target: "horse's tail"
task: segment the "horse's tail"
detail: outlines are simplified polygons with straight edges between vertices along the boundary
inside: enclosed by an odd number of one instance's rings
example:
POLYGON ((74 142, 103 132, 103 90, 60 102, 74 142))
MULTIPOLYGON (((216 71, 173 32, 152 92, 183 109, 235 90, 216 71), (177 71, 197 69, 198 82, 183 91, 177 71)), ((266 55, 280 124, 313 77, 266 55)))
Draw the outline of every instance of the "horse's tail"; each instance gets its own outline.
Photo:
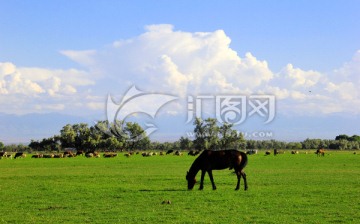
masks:
POLYGON ((247 153, 241 152, 240 153, 241 157, 241 161, 239 166, 240 170, 243 170, 246 166, 248 162, 248 158, 246 154, 247 153))

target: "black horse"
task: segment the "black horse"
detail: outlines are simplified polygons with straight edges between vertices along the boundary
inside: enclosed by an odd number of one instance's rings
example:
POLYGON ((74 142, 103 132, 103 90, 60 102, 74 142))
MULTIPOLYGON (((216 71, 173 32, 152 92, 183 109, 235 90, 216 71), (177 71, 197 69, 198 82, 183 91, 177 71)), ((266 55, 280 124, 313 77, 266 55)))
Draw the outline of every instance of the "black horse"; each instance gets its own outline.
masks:
POLYGON ((215 151, 205 150, 196 158, 192 165, 187 173, 186 177, 188 184, 188 190, 192 190, 196 182, 195 178, 197 173, 201 170, 201 177, 200 190, 204 189, 203 188, 203 184, 205 173, 208 172, 212 185, 214 191, 216 187, 213 179, 212 170, 219 170, 228 168, 230 169, 234 168, 235 172, 237 176, 237 185, 235 190, 239 190, 241 177, 243 177, 246 191, 248 187, 247 184, 246 175, 243 170, 247 164, 248 159, 246 154, 242 152, 235 150, 225 150, 215 151))

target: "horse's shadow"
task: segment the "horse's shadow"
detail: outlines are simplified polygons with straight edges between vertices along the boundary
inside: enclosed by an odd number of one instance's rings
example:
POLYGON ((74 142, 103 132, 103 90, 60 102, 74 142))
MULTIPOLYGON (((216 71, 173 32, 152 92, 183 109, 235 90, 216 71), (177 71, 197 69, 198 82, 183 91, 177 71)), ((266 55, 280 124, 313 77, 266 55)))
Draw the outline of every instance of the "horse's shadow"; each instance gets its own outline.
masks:
POLYGON ((143 192, 180 192, 187 191, 189 190, 183 189, 141 189, 138 191, 143 192))

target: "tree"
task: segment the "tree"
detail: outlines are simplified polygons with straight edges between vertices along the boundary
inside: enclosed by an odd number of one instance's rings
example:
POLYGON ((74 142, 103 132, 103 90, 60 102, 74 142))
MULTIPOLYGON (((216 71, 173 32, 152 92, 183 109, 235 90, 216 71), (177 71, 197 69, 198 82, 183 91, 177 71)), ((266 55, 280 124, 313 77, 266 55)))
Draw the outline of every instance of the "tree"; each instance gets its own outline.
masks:
POLYGON ((73 147, 75 147, 75 140, 76 134, 75 130, 74 130, 72 125, 68 124, 61 129, 60 134, 60 140, 62 148, 73 147))
POLYGON ((180 148, 184 150, 185 149, 189 150, 191 149, 193 144, 192 145, 192 141, 188 138, 181 137, 179 141, 180 147, 180 148))
POLYGON ((195 149, 200 150, 204 149, 205 143, 205 123, 201 118, 196 118, 194 122, 195 127, 194 130, 195 138, 193 142, 195 149))
POLYGON ((354 135, 350 137, 350 141, 353 141, 360 142, 360 136, 356 135, 354 135))
POLYGON ((349 136, 345 134, 341 134, 341 135, 336 136, 335 140, 349 140, 350 137, 349 136))
POLYGON ((150 141, 146 134, 146 133, 140 125, 134 122, 127 122, 124 128, 124 132, 127 145, 127 149, 131 151, 135 149, 145 149, 149 147, 150 143, 150 141))
MULTIPOLYGON (((85 149, 92 148, 91 135, 90 129, 86 123, 79 123, 81 124, 76 124, 72 126, 76 134, 75 139, 75 148, 80 149, 85 149)), ((92 147, 96 147, 96 144, 95 146, 92 147)), ((94 142, 93 143, 94 145, 94 142)))
POLYGON ((228 123, 224 123, 221 127, 217 126, 216 119, 209 118, 204 121, 203 122, 200 118, 196 118, 194 122, 195 128, 194 127, 195 138, 193 142, 195 149, 199 150, 206 149, 214 150, 215 149, 240 148, 238 147, 244 148, 246 147, 244 138, 242 134, 237 132, 237 131, 232 129, 233 125, 228 123))
POLYGON ((245 140, 242 134, 243 133, 238 133, 238 131, 232 129, 233 125, 228 123, 224 123, 219 129, 221 131, 219 131, 221 139, 220 140, 220 145, 221 149, 235 148, 242 147, 240 148, 244 148, 246 147, 245 142, 245 140))
POLYGON ((0 142, 0 150, 2 151, 4 148, 4 143, 2 142, 0 142))

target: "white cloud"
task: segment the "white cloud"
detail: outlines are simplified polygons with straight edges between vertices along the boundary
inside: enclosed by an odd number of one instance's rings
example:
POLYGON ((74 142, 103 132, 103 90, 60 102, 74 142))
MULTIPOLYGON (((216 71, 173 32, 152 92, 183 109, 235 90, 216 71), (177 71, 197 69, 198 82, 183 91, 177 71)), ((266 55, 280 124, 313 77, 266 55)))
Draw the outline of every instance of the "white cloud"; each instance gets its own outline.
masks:
POLYGON ((3 94, 21 94, 30 95, 42 93, 44 92, 44 89, 38 84, 27 78, 22 76, 22 74, 17 71, 15 66, 11 63, 0 63, 0 93, 3 94))
POLYGON ((134 84, 144 90, 174 94, 181 97, 188 95, 207 94, 274 94, 278 100, 283 102, 278 110, 287 110, 301 114, 316 113, 324 114, 338 112, 350 112, 360 113, 360 109, 354 109, 353 104, 358 105, 359 92, 356 88, 360 83, 359 73, 360 69, 360 50, 356 53, 352 61, 345 63, 343 67, 336 70, 331 74, 322 73, 315 70, 304 70, 291 64, 286 65, 282 70, 276 73, 270 70, 267 61, 258 59, 249 52, 243 57, 239 56, 230 46, 231 40, 222 29, 211 32, 190 32, 175 30, 173 26, 168 24, 146 25, 144 33, 129 39, 115 41, 111 44, 100 49, 85 51, 62 51, 62 53, 94 73, 103 80, 108 80, 108 93, 113 90, 117 94, 121 94, 130 86, 134 84))
POLYGON ((22 114, 32 112, 45 112, 63 110, 67 107, 71 107, 70 102, 73 103, 75 99, 82 100, 82 94, 77 94, 79 88, 95 84, 95 82, 88 78, 89 75, 83 71, 72 69, 67 70, 36 68, 18 68, 15 64, 8 62, 0 63, 0 102, 2 105, 0 112, 22 114), (73 97, 70 101, 68 97, 73 97))
POLYGON ((174 31, 173 26, 166 24, 147 26, 145 33, 131 39, 116 41, 111 45, 95 51, 62 51, 63 54, 84 66, 90 71, 95 71, 105 77, 112 77, 122 84, 132 83, 150 89, 160 89, 165 92, 182 96, 192 93, 220 91, 226 88, 230 91, 246 91, 259 87, 272 78, 273 74, 269 69, 266 61, 259 61, 249 53, 243 58, 239 57, 236 52, 230 48, 231 40, 222 29, 212 32, 199 32, 193 33, 181 31, 174 31))
MULTIPOLYGON (((37 108, 58 110, 77 109, 103 110, 106 102, 104 97, 108 94, 117 95, 123 94, 130 86, 135 85, 146 92, 155 92, 175 95, 186 99, 186 95, 212 94, 274 94, 279 102, 278 112, 305 114, 323 114, 343 112, 360 114, 360 93, 357 87, 360 85, 360 51, 356 52, 352 60, 330 73, 323 73, 315 70, 305 70, 289 63, 282 70, 275 72, 271 71, 266 60, 259 60, 249 52, 242 56, 230 47, 231 40, 222 29, 211 32, 190 32, 175 30, 173 26, 168 24, 146 26, 144 33, 129 39, 115 41, 111 44, 99 49, 78 51, 72 50, 66 50, 59 52, 83 66, 83 70, 72 69, 18 68, 13 63, 0 63, 0 102, 5 102, 5 94, 12 99, 20 95, 22 100, 17 100, 19 108, 29 94, 34 102, 41 100, 43 104, 56 105, 47 107, 43 106, 37 108)), ((178 111, 187 107, 179 108, 179 104, 174 105, 173 111, 178 111)), ((15 106, 7 105, 15 111, 15 106)))

